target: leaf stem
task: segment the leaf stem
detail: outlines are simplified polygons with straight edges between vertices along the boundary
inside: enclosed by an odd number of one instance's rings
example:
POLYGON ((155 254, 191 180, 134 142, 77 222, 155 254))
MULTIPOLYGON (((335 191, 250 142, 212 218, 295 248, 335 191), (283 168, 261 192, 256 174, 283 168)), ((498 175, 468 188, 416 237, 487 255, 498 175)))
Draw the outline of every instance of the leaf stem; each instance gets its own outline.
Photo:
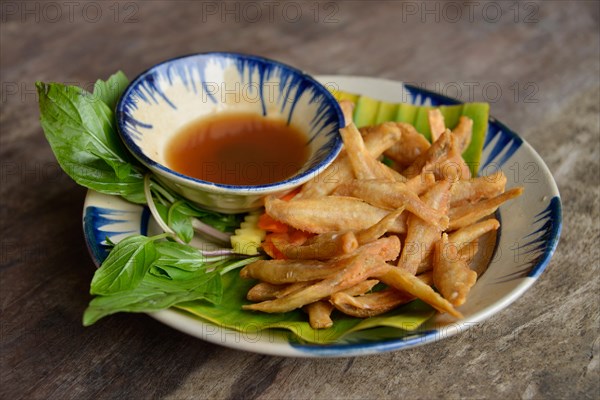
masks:
MULTIPOLYGON (((173 203, 177 200, 171 195, 171 193, 159 184, 156 182, 152 182, 152 180, 150 184, 152 189, 154 189, 158 192, 166 199, 171 203, 173 203)), ((149 178, 152 179, 152 178, 153 177, 149 178)))
POLYGON ((193 229, 197 232, 205 235, 215 240, 224 244, 230 244, 230 239, 231 233, 222 232, 215 228, 209 225, 204 223, 200 220, 192 217, 192 225, 193 229))
POLYGON ((173 235, 169 233, 165 233, 157 235, 151 237, 152 241, 156 241, 162 239, 170 237, 174 236, 173 235))
POLYGON ((219 249, 204 251, 206 250, 201 250, 202 254, 208 257, 228 256, 236 254, 231 248, 221 248, 223 249, 219 249))
MULTIPOLYGON (((168 208, 168 206, 169 208, 171 203, 159 192, 157 191, 153 191, 152 194, 156 197, 155 201, 157 201, 164 206, 168 208)), ((151 183, 151 191, 153 190, 153 186, 151 183)))
POLYGON ((150 188, 150 184, 151 174, 149 173, 144 176, 144 192, 148 206, 150 210, 152 215, 162 230, 166 233, 170 234, 174 240, 182 244, 185 244, 181 239, 177 237, 176 233, 166 224, 160 215, 158 211, 154 202, 150 188))
POLYGON ((220 275, 223 275, 233 270, 244 266, 253 262, 265 258, 262 256, 255 256, 257 257, 246 258, 232 263, 228 265, 219 271, 220 275))

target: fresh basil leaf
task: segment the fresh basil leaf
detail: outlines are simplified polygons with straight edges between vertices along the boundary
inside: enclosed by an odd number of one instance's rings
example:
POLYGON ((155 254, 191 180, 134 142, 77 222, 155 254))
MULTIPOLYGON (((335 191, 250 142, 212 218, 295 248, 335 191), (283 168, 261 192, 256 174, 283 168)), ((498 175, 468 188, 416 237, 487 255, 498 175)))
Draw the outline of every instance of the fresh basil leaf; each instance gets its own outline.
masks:
POLYGON ((216 305, 221 301, 222 293, 221 279, 218 274, 198 271, 188 275, 185 279, 177 280, 171 280, 149 274, 145 276, 143 281, 135 289, 106 296, 99 296, 93 299, 84 313, 83 320, 84 326, 88 326, 105 316, 119 312, 150 312, 168 308, 179 303, 193 301, 204 300, 216 305))
POLYGON ((167 265, 157 265, 155 264, 150 268, 149 273, 157 277, 165 278, 170 280, 177 281, 178 287, 183 287, 186 282, 196 285, 199 283, 193 279, 204 277, 208 274, 213 274, 207 272, 206 268, 198 269, 194 271, 189 271, 185 270, 175 267, 167 265))
POLYGON ((115 246, 116 244, 111 240, 109 236, 105 236, 105 239, 103 245, 108 246, 106 247, 111 247, 111 248, 115 246))
POLYGON ((148 273, 158 277, 162 277, 166 279, 172 279, 168 272, 163 268, 156 265, 152 265, 149 270, 148 273))
POLYGON ((178 206, 178 211, 186 215, 200 219, 203 222, 223 232, 230 232, 239 227, 239 226, 242 221, 245 214, 224 214, 213 211, 202 209, 184 200, 185 201, 178 206))
MULTIPOLYGON (((223 214, 213 211, 203 209, 185 199, 165 186, 163 186, 157 181, 153 181, 151 185, 153 196, 162 201, 171 203, 174 208, 180 213, 190 217, 196 218, 222 232, 230 232, 238 228, 243 219, 246 214, 223 214)), ((187 229, 187 234, 191 233, 192 228, 190 219, 189 224, 179 216, 181 220, 177 222, 183 223, 183 228, 187 229)))
POLYGON ((198 250, 190 246, 174 242, 159 242, 155 244, 158 255, 158 257, 155 262, 155 265, 162 266, 169 266, 185 270, 186 271, 195 271, 204 267, 207 258, 198 250))
POLYGON ((93 95, 78 87, 54 83, 46 85, 38 82, 37 86, 40 97, 40 110, 42 114, 42 123, 44 127, 58 128, 62 130, 58 138, 54 135, 48 135, 52 142, 58 141, 76 145, 78 149, 84 149, 107 162, 111 166, 118 167, 127 166, 130 157, 117 135, 114 124, 114 114, 105 103, 96 100, 93 95))
POLYGON ((155 203, 155 207, 160 217, 163 221, 167 221, 168 215, 168 207, 160 203, 155 203))
POLYGON ((177 204, 180 204, 180 210, 183 214, 194 217, 203 217, 207 216, 211 214, 216 214, 215 212, 198 208, 184 201, 181 201, 177 204))
POLYGON ((192 224, 191 217, 180 210, 181 208, 185 207, 185 203, 178 201, 171 206, 169 210, 167 219, 167 223, 173 230, 184 242, 189 243, 194 236, 194 232, 192 224))
POLYGON ((114 111, 117 103, 119 99, 129 83, 128 79, 122 71, 118 71, 118 72, 110 76, 107 81, 97 80, 94 86, 93 95, 99 100, 103 102, 108 106, 110 110, 114 111))
POLYGON ((157 257, 157 254, 154 242, 155 238, 138 235, 134 235, 124 239, 115 246, 101 266, 95 273, 91 283, 90 293, 94 295, 107 295, 119 292, 130 291, 138 286, 157 257))
POLYGON ((128 200, 137 203, 145 203, 145 197, 143 193, 143 181, 142 168, 127 151, 116 133, 113 113, 104 102, 94 99, 93 95, 80 88, 56 83, 47 84, 38 81, 36 85, 39 97, 40 121, 46 137, 62 169, 78 184, 103 193, 122 196, 128 200))
POLYGON ((168 292, 175 292, 180 290, 197 292, 196 294, 206 291, 206 293, 211 302, 216 303, 220 300, 221 294, 221 290, 219 274, 214 271, 209 272, 204 268, 194 271, 186 271, 176 268, 168 266, 163 266, 162 269, 172 279, 165 279, 164 277, 148 274, 144 278, 143 282, 147 284, 153 284, 159 289, 168 292), (219 283, 211 282, 216 279, 219 283))

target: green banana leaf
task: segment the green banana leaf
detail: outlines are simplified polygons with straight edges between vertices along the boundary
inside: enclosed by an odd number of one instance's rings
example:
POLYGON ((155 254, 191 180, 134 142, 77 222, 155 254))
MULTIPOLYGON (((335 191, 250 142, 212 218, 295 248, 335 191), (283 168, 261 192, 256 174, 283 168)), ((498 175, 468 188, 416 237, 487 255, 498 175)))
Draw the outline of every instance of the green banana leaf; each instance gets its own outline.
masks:
POLYGON ((435 310, 420 301, 415 301, 383 315, 364 319, 350 317, 335 311, 332 317, 334 324, 331 328, 316 330, 310 327, 307 315, 299 309, 288 313, 270 314, 259 312, 242 310, 242 305, 250 303, 245 299, 246 293, 257 281, 241 279, 238 271, 232 271, 222 276, 224 294, 220 305, 213 305, 203 301, 196 301, 177 304, 177 308, 184 310, 203 320, 224 328, 236 330, 248 335, 267 329, 285 330, 289 332, 289 340, 301 343, 322 344, 345 341, 350 342, 367 339, 376 340, 383 338, 401 337, 417 329, 427 320, 435 314, 435 310), (380 333, 377 328, 382 328, 380 333))

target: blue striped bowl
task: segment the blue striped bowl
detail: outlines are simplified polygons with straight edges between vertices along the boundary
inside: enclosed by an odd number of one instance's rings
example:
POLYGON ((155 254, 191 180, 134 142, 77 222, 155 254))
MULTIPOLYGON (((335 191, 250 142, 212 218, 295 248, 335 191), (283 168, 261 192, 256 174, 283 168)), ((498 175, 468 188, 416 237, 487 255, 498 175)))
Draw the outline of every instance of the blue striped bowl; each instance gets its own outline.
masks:
POLYGON ((204 207, 221 212, 234 213, 249 211, 261 207, 264 196, 271 194, 280 195, 302 184, 323 170, 335 159, 341 148, 341 141, 338 131, 343 121, 343 115, 336 101, 327 89, 310 76, 294 68, 278 62, 255 56, 239 54, 213 52, 179 57, 161 63, 140 74, 127 88, 117 106, 117 121, 119 132, 128 149, 164 183, 178 193, 204 207), (202 117, 227 112, 253 113, 269 118, 283 119, 306 134, 306 144, 309 148, 309 160, 297 174, 283 181, 264 185, 242 186, 213 183, 190 177, 177 172, 165 165, 165 148, 170 139, 185 125, 202 117))

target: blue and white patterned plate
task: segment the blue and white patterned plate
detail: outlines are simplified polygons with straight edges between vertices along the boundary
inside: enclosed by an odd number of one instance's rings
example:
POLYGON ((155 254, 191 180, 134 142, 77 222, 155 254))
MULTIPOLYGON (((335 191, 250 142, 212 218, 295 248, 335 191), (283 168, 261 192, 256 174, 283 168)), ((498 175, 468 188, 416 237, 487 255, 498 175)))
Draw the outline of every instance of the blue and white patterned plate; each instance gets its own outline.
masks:
MULTIPOLYGON (((507 187, 524 186, 526 190, 522 196, 500 207, 497 215, 502 224, 495 251, 490 264, 471 291, 467 303, 460 307, 465 319, 457 321, 442 315, 435 316, 417 331, 400 337, 369 337, 368 331, 351 340, 336 345, 302 345, 290 342, 286 335, 274 332, 248 337, 241 333, 221 328, 179 311, 167 310, 149 314, 154 318, 174 328, 213 343, 237 349, 272 355, 304 357, 340 357, 373 354, 413 347, 442 339, 476 326, 483 321, 511 304, 531 286, 547 266, 558 242, 562 223, 561 203, 557 187, 550 172, 538 154, 519 136, 494 118, 490 118, 479 171, 502 170, 508 178, 507 187)), ((115 242, 135 233, 150 234, 158 231, 147 209, 127 202, 120 198, 89 191, 85 203, 83 221, 85 237, 94 261, 98 266, 107 255, 102 243, 107 236, 115 242)), ((457 104, 456 100, 398 82, 372 78, 336 76, 320 76, 318 80, 347 92, 358 93, 382 100, 394 102, 407 101, 415 104, 432 105, 457 104)))

